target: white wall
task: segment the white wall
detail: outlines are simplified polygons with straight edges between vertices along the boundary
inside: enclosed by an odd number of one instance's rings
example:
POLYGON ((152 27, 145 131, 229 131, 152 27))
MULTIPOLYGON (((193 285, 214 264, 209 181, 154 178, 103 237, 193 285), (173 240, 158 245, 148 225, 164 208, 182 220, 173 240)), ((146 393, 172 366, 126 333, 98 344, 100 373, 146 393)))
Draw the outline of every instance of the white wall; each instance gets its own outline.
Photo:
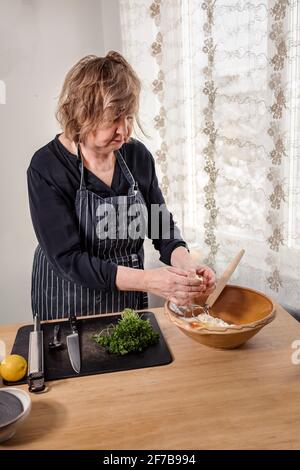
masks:
POLYGON ((6 104, 0 104, 0 145, 1 179, 0 190, 1 204, 0 263, 0 287, 1 298, 0 323, 11 323, 21 321, 30 321, 31 317, 30 291, 31 287, 31 269, 33 254, 37 242, 32 228, 28 205, 26 179, 26 170, 34 151, 52 139, 58 130, 54 116, 56 101, 66 72, 81 57, 88 54, 104 55, 108 49, 121 50, 121 39, 118 12, 118 0, 0 0, 0 82, 6 84, 6 104))
MULTIPOLYGON (((122 51, 118 0, 0 0, 0 93, 0 146, 1 179, 0 190, 1 205, 0 262, 0 324, 31 320, 31 303, 30 299, 32 258, 37 243, 31 222, 27 194, 26 171, 33 153, 39 148, 51 140, 59 130, 54 115, 57 99, 66 73, 77 60, 87 54, 103 55, 110 50, 122 51), (4 87, 6 94, 6 102, 2 105, 4 87)), ((156 257, 150 249, 149 262, 154 266, 156 257)))

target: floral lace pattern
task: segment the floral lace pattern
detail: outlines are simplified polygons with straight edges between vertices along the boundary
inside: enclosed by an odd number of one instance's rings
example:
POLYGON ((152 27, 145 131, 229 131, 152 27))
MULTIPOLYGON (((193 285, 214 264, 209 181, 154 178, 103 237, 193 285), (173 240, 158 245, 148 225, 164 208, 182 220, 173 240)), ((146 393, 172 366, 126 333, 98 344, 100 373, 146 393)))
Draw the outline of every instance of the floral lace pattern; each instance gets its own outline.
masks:
MULTIPOLYGON (((271 29, 269 36, 272 45, 275 50, 270 60, 270 66, 273 71, 269 85, 271 91, 273 96, 273 103, 270 107, 271 120, 268 134, 273 142, 273 148, 269 155, 273 166, 278 166, 282 165, 282 160, 286 155, 285 143, 283 136, 280 132, 282 128, 283 113, 286 108, 285 85, 283 72, 287 58, 287 46, 286 44, 284 22, 289 2, 286 0, 276 0, 274 6, 270 9, 271 29)), ((272 234, 266 239, 271 250, 279 254, 280 247, 284 244, 283 229, 279 226, 281 217, 281 210, 282 204, 286 202, 286 196, 282 181, 279 177, 280 172, 277 172, 277 178, 271 167, 268 172, 268 178, 272 186, 272 191, 269 198, 271 205, 266 221, 271 225, 272 234), (269 177, 272 173, 272 178, 269 177)), ((282 284, 278 267, 278 255, 270 254, 267 260, 267 264, 269 264, 272 274, 266 278, 271 289, 277 291, 282 284)))
POLYGON ((158 31, 155 40, 151 45, 151 53, 157 63, 158 67, 157 78, 152 83, 153 91, 161 105, 159 109, 159 113, 153 117, 154 127, 158 132, 160 137, 160 149, 155 151, 156 160, 160 168, 162 176, 161 186, 164 196, 167 197, 169 188, 169 179, 167 175, 168 169, 168 162, 166 158, 162 159, 162 149, 168 147, 164 139, 166 132, 166 111, 163 105, 164 79, 164 73, 161 68, 163 49, 163 38, 162 34, 159 30, 160 26, 161 15, 160 14, 161 0, 154 0, 149 7, 149 13, 158 31))
POLYGON ((246 253, 230 281, 265 292, 281 303, 300 308, 300 161, 299 157, 300 141, 300 97, 299 90, 300 66, 300 2, 295 0, 236 0, 232 2, 225 0, 120 0, 124 54, 135 68, 143 84, 140 110, 143 125, 150 139, 138 138, 145 142, 156 160, 158 176, 166 200, 191 248, 197 249, 202 260, 214 268, 218 277, 240 248, 245 248, 246 253))
POLYGON ((215 266, 215 261, 218 250, 218 246, 215 231, 217 224, 218 209, 216 205, 215 195, 218 172, 215 160, 217 131, 215 127, 214 117, 216 96, 217 90, 213 79, 215 52, 216 48, 213 37, 214 13, 215 0, 207 0, 202 3, 202 7, 206 14, 206 20, 203 26, 204 38, 204 45, 202 49, 203 53, 207 55, 207 65, 203 71, 205 78, 203 92, 206 96, 208 101, 207 105, 204 109, 204 116, 205 122, 203 132, 208 137, 208 142, 203 151, 205 162, 204 170, 208 176, 208 183, 204 186, 205 198, 205 208, 208 212, 208 219, 204 225, 204 242, 209 246, 210 251, 204 262, 213 267, 215 266))

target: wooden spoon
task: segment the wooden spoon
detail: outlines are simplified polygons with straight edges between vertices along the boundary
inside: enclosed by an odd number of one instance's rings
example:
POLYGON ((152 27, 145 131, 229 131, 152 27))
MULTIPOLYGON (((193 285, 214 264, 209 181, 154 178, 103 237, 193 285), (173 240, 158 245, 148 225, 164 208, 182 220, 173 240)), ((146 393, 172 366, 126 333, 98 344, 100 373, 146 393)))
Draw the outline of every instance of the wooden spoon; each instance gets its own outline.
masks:
POLYGON ((218 281, 215 289, 213 293, 209 295, 205 303, 204 308, 208 309, 213 306, 215 302, 223 290, 231 276, 235 270, 239 263, 245 252, 243 248, 234 258, 228 265, 218 281))

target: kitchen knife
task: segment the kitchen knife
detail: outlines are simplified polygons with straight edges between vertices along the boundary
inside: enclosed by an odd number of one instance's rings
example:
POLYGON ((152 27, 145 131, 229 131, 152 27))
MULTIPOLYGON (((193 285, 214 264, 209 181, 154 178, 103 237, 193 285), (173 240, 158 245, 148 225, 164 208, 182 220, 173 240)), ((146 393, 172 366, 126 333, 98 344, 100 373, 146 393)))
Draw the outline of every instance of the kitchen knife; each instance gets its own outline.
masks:
POLYGON ((67 347, 70 361, 73 368, 76 373, 79 373, 81 368, 80 348, 79 341, 79 337, 77 328, 77 324, 76 317, 71 315, 70 320, 70 325, 72 330, 71 334, 67 336, 67 347))
POLYGON ((43 343, 43 332, 40 326, 40 320, 38 315, 35 315, 34 320, 34 330, 30 333, 29 342, 28 365, 28 375, 27 379, 29 387, 29 392, 39 392, 45 389, 44 379, 44 366, 43 343))

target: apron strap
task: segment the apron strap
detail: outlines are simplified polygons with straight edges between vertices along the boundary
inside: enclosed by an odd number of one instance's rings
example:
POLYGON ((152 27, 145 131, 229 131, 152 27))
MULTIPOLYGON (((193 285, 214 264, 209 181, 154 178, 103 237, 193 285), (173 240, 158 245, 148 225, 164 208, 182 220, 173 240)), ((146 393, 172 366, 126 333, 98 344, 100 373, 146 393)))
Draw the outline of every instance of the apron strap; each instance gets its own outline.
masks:
MULTIPOLYGON (((129 190, 131 195, 136 195, 138 190, 138 184, 136 180, 135 180, 124 159, 120 152, 121 151, 116 151, 115 153, 117 160, 124 175, 130 185, 130 190, 129 190)), ((81 154, 80 144, 78 144, 77 149, 77 159, 81 162, 80 169, 81 173, 80 186, 80 190, 85 189, 86 189, 86 185, 84 175, 84 161, 82 153, 81 154)))
POLYGON ((136 180, 134 178, 125 161, 120 151, 118 150, 119 151, 115 152, 118 162, 123 173, 130 185, 130 190, 131 195, 136 195, 138 190, 138 184, 136 180))

